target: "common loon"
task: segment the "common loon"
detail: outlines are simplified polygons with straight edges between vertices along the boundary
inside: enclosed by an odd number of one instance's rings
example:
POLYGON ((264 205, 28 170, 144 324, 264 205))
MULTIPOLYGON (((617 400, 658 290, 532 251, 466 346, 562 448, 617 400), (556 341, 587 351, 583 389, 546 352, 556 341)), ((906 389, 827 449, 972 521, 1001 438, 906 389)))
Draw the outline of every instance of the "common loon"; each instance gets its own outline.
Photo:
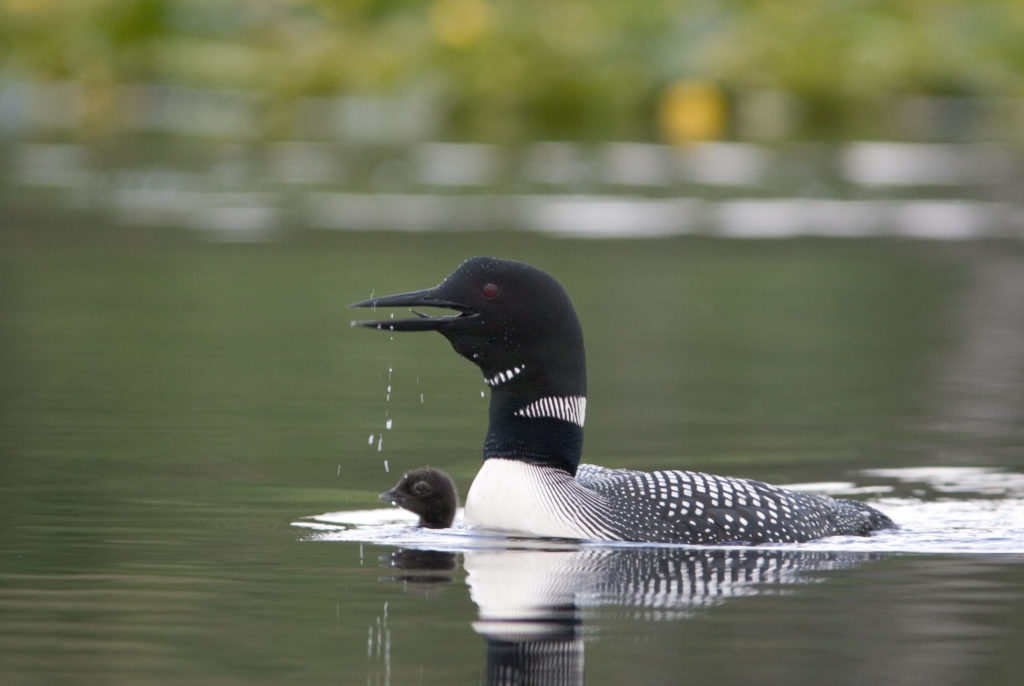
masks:
POLYGON ((896 526, 888 517, 863 503, 786 490, 757 481, 678 470, 644 472, 580 464, 586 405, 586 371, 582 330, 567 293, 553 277, 525 263, 486 257, 474 257, 466 261, 434 288, 365 300, 350 307, 440 307, 455 313, 431 316, 416 311, 416 318, 351 322, 355 325, 391 331, 437 331, 447 338, 456 352, 478 365, 491 392, 488 427, 483 449, 484 462, 466 497, 464 519, 466 527, 521 535, 577 539, 698 544, 798 542, 834 535, 865 535, 874 530, 896 526))
POLYGON ((379 498, 419 515, 419 526, 427 528, 447 528, 452 525, 458 505, 457 489, 452 479, 443 471, 426 467, 407 472, 392 489, 380 494, 379 498))

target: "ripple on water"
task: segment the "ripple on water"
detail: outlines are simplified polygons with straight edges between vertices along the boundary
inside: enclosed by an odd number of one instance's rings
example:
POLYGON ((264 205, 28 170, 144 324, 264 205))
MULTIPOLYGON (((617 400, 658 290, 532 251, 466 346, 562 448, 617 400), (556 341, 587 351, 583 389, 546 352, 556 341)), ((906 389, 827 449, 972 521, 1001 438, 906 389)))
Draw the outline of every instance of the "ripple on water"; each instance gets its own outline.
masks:
MULTIPOLYGON (((934 467, 864 471, 861 475, 895 484, 863 486, 848 482, 805 484, 793 484, 793 488, 827 493, 837 496, 871 493, 877 495, 870 501, 900 525, 898 530, 879 532, 869 537, 832 537, 800 544, 770 544, 758 548, 833 551, 944 554, 1024 554, 1024 475, 993 468, 934 467), (910 488, 911 497, 878 495, 893 492, 910 488)), ((555 542, 542 539, 534 540, 471 532, 462 528, 462 509, 458 512, 453 529, 429 530, 416 527, 417 516, 395 507, 369 510, 333 512, 306 517, 292 524, 307 530, 307 540, 357 542, 459 551, 500 548, 551 547, 555 542)), ((600 542, 582 544, 589 547, 632 547, 640 544, 600 542)), ((566 541, 560 545, 576 546, 580 544, 566 541)))

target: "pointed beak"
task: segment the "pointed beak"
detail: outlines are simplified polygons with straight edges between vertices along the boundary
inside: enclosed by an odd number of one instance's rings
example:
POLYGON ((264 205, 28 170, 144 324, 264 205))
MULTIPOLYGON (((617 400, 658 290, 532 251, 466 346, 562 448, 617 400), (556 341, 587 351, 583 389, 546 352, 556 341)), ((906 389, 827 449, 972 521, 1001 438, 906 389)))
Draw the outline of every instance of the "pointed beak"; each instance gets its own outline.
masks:
POLYGON ((351 304, 350 308, 363 307, 376 308, 410 307, 434 307, 455 310, 457 314, 445 315, 430 315, 414 310, 415 318, 395 319, 393 314, 387 320, 362 320, 352 321, 350 325, 393 331, 430 331, 437 330, 444 325, 453 321, 477 316, 477 312, 468 306, 436 296, 436 288, 417 291, 375 298, 351 304))
POLYGON ((401 502, 405 498, 396 492, 395 488, 387 491, 380 494, 378 498, 382 501, 394 504, 401 502))

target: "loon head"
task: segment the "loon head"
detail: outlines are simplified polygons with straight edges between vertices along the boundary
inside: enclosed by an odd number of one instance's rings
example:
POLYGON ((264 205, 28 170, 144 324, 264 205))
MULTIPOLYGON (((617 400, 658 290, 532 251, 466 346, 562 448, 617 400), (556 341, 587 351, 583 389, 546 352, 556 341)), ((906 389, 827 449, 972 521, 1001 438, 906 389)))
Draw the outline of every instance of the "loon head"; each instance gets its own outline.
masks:
POLYGON ((380 494, 379 499, 389 502, 420 516, 419 526, 429 528, 447 528, 451 526, 458 506, 458 496, 454 482, 445 472, 427 467, 407 472, 392 489, 380 494))
POLYGON ((503 457, 556 466, 574 474, 580 458, 586 394, 586 373, 583 340, 578 318, 566 292, 554 278, 540 270, 521 262, 476 256, 463 262, 454 272, 433 288, 371 299, 356 303, 350 307, 432 307, 453 310, 451 314, 429 315, 414 311, 415 318, 356 321, 353 325, 392 331, 437 331, 449 340, 455 351, 478 366, 492 391, 488 432, 483 458, 503 457))

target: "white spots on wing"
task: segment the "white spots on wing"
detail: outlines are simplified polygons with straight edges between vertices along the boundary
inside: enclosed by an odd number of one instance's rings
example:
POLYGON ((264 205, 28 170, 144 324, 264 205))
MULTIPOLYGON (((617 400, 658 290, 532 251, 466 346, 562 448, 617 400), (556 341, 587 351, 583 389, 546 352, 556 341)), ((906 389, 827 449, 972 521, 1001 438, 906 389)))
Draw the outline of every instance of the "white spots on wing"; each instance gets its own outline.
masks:
POLYGON ((533 418, 554 418, 573 423, 582 428, 584 426, 586 409, 586 398, 582 396, 559 397, 555 396, 540 399, 516 411, 514 416, 533 418))
POLYGON ((755 543, 804 541, 845 532, 841 523, 836 522, 843 505, 826 497, 797 493, 755 481, 677 470, 646 472, 607 469, 590 465, 581 465, 576 477, 582 484, 602 497, 613 512, 619 537, 626 540, 701 544, 746 541, 755 543))

